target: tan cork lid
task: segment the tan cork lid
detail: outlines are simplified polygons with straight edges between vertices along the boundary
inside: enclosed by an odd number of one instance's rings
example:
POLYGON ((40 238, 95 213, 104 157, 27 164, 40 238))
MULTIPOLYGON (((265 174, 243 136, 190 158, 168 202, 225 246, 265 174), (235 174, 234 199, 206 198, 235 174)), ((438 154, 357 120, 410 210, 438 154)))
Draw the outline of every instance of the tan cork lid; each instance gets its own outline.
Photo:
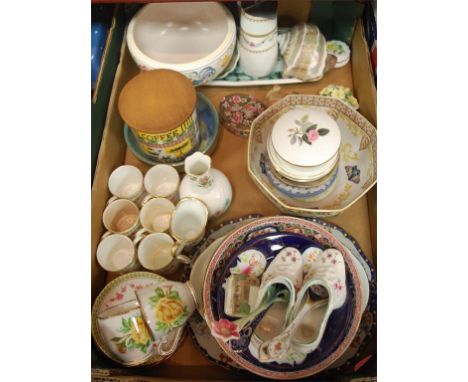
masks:
POLYGON ((119 97, 118 107, 122 118, 131 128, 148 133, 161 133, 169 131, 179 126, 190 117, 194 110, 196 103, 196 92, 190 80, 182 74, 173 70, 163 69, 154 70, 142 72, 129 81, 122 90, 119 97))

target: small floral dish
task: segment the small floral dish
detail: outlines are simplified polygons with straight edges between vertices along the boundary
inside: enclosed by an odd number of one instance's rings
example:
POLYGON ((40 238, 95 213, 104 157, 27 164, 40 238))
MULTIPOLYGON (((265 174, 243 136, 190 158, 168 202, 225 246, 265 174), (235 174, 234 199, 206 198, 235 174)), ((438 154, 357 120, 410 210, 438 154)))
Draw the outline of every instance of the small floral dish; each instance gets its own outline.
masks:
POLYGON ((127 32, 127 43, 132 57, 141 70, 149 70, 161 68, 176 70, 180 72, 190 79, 195 86, 203 84, 215 78, 225 70, 231 60, 236 44, 236 26, 233 16, 225 6, 219 3, 211 2, 204 2, 192 3, 188 2, 183 5, 183 12, 178 4, 162 3, 146 5, 133 17, 129 24, 127 32))
POLYGON ((349 253, 335 237, 317 224, 298 218, 286 216, 274 216, 260 219, 247 224, 228 235, 213 255, 209 263, 203 286, 203 294, 205 318, 209 327, 216 332, 216 341, 230 358, 247 370, 264 377, 278 379, 292 379, 308 377, 324 370, 340 358, 350 345, 358 330, 361 316, 362 296, 359 275, 349 253), (263 315, 259 315, 248 325, 239 331, 235 321, 224 314, 224 291, 217 286, 222 284, 230 274, 230 270, 237 261, 238 255, 248 249, 256 249, 263 253, 269 264, 285 247, 291 247, 301 252, 311 246, 315 245, 323 249, 334 248, 339 251, 345 261, 347 298, 343 306, 332 312, 319 348, 306 356, 303 360, 291 364, 263 363, 259 361, 250 353, 249 346, 251 336, 263 315), (220 340, 222 334, 228 341, 220 340))
POLYGON ((324 88, 320 91, 319 95, 338 99, 344 102, 348 105, 355 110, 359 110, 359 105, 357 99, 353 95, 350 89, 339 85, 330 84, 324 88))
POLYGON ((361 115, 340 100, 321 96, 307 95, 289 95, 272 105, 253 122, 248 149, 248 172, 261 191, 284 213, 292 214, 307 217, 328 217, 337 215, 343 212, 369 191, 377 180, 377 136, 375 127, 371 124, 361 115), (262 156, 269 159, 267 146, 270 133, 277 119, 288 110, 296 108, 302 108, 305 106, 316 109, 326 113, 334 119, 340 128, 341 138, 339 153, 338 171, 332 193, 314 202, 308 202, 303 199, 287 195, 274 186, 267 173, 262 156))
POLYGON ((223 97, 220 103, 220 117, 223 124, 231 133, 243 137, 248 137, 250 132, 250 127, 254 119, 265 110, 265 105, 256 98, 252 96, 241 94, 230 94, 223 97))
POLYGON ((165 282, 164 278, 154 273, 146 272, 131 272, 116 278, 106 285, 95 300, 92 310, 92 336, 99 350, 113 361, 126 366, 156 365, 173 354, 181 342, 184 332, 184 328, 177 328, 165 339, 147 342, 151 335, 147 327, 143 328, 144 323, 141 317, 141 310, 135 307, 140 305, 135 303, 135 292, 147 287, 151 287, 158 283, 165 282), (126 311, 121 309, 125 305, 129 305, 132 310, 126 311), (109 338, 109 330, 119 332, 109 338))
POLYGON ((327 42, 326 48, 328 54, 335 56, 337 60, 334 68, 340 68, 344 66, 349 62, 350 58, 350 53, 351 55, 350 49, 347 44, 341 41, 336 40, 332 40, 327 42))
MULTIPOLYGON (((216 110, 209 99, 201 93, 197 93, 197 99, 196 108, 198 121, 198 125, 200 130, 200 143, 197 150, 205 154, 210 155, 215 149, 219 134, 219 124, 218 115, 216 110)), ((126 124, 124 127, 124 135, 127 145, 134 155, 141 161, 149 165, 153 166, 161 163, 151 158, 142 151, 134 134, 126 124)), ((184 172, 184 160, 170 164, 180 172, 184 172)))
MULTIPOLYGON (((376 324, 376 278, 375 271, 356 240, 348 233, 341 228, 337 226, 313 217, 312 221, 321 226, 335 236, 349 251, 352 255, 354 259, 358 261, 365 273, 366 277, 360 285, 367 283, 370 290, 369 302, 366 305, 357 334, 349 347, 341 357, 332 365, 326 370, 320 373, 321 377, 333 373, 338 373, 349 369, 367 359, 369 355, 364 351, 369 339, 375 334, 376 324)), ((246 371, 224 352, 211 334, 209 329, 204 320, 199 314, 194 314, 189 320, 189 330, 195 343, 201 352, 209 359, 218 365, 235 372, 240 373, 246 373, 246 371)), ((235 225, 226 224, 216 229, 206 238, 210 246, 215 246, 213 252, 220 246, 219 235, 221 234, 225 235, 228 227, 231 231, 235 225), (214 241, 213 242, 213 238, 218 238, 214 241)), ((190 271, 188 266, 185 273, 187 278, 190 271)), ((317 251, 321 251, 318 247, 314 247, 317 251)))

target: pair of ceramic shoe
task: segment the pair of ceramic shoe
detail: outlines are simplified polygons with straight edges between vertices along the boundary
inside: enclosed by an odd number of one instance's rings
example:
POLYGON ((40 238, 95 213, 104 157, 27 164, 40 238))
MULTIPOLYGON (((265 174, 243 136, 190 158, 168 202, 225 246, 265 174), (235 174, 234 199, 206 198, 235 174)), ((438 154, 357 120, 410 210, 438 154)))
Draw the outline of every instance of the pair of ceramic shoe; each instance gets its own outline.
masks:
POLYGON ((297 364, 303 362, 307 355, 315 350, 319 345, 324 333, 329 318, 333 310, 341 307, 346 299, 346 285, 345 262, 340 252, 335 249, 322 250, 316 247, 310 247, 301 254, 296 248, 286 247, 277 255, 263 275, 256 304, 260 305, 270 289, 285 286, 289 293, 289 300, 277 302, 270 307, 254 330, 249 346, 250 352, 261 362, 271 362, 297 364))

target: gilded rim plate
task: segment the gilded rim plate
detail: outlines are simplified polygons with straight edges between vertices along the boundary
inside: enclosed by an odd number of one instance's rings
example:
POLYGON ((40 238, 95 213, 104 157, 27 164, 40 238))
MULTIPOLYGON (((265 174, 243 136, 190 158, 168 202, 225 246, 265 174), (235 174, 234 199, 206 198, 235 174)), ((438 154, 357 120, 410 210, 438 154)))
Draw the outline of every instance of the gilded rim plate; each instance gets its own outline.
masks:
POLYGON ((298 234, 311 239, 318 244, 327 248, 333 247, 340 251, 347 265, 349 281, 354 290, 348 329, 327 357, 318 360, 312 365, 301 369, 293 368, 287 372, 277 367, 273 370, 270 364, 257 365, 240 354, 231 350, 230 345, 216 339, 223 351, 238 364, 249 371, 267 378, 284 379, 291 379, 307 377, 324 370, 337 361, 349 346, 358 331, 361 313, 361 290, 359 276, 349 253, 335 237, 319 225, 310 221, 294 217, 284 216, 276 216, 259 219, 240 228, 229 234, 214 254, 209 264, 203 285, 203 295, 206 320, 209 327, 213 321, 218 319, 218 311, 214 312, 217 304, 213 283, 218 274, 235 253, 237 249, 255 237, 267 233, 275 232, 298 234))
MULTIPOLYGON (((196 151, 199 151, 209 156, 215 149, 219 134, 219 121, 217 112, 210 100, 204 95, 198 92, 196 105, 197 115, 200 131, 200 144, 196 151)), ((148 156, 142 151, 137 142, 136 138, 130 128, 125 123, 124 128, 124 136, 127 145, 134 155, 141 161, 152 166, 159 164, 164 162, 158 162, 148 156)), ((184 172, 184 160, 170 164, 180 172, 184 172)))

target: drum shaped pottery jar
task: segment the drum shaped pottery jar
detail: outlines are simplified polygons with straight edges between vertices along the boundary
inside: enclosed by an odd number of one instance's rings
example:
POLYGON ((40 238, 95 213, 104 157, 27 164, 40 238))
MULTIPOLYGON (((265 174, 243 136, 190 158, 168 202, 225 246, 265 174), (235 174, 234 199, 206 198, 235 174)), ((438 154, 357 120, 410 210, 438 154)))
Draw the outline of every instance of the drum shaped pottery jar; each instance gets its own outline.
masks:
POLYGON ((196 111, 196 92, 190 80, 178 72, 166 69, 158 69, 153 71, 142 72, 129 81, 124 87, 120 95, 118 104, 120 113, 122 118, 130 128, 135 136, 139 146, 150 158, 162 163, 172 163, 182 160, 188 155, 197 150, 199 143, 199 132, 196 111))

